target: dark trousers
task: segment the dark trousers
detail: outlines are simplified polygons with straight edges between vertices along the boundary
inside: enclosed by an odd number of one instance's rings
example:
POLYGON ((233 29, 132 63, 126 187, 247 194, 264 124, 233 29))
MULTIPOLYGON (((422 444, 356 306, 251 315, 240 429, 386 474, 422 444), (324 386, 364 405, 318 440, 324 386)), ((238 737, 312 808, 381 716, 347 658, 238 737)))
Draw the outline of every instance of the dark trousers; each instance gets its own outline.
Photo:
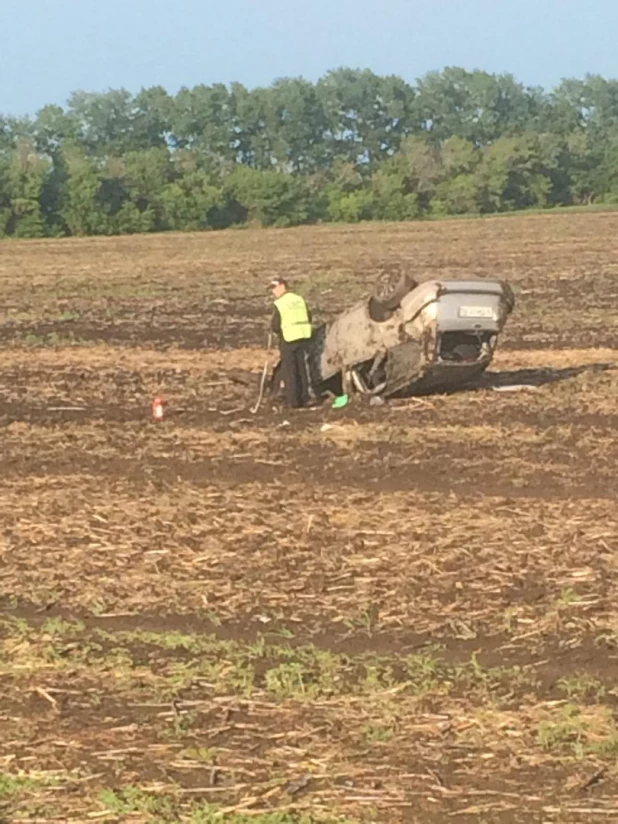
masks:
POLYGON ((309 389, 307 372, 305 360, 305 354, 306 340, 302 340, 289 343, 280 341, 280 350, 283 380, 285 385, 286 405, 290 407, 303 407, 309 402, 309 389))

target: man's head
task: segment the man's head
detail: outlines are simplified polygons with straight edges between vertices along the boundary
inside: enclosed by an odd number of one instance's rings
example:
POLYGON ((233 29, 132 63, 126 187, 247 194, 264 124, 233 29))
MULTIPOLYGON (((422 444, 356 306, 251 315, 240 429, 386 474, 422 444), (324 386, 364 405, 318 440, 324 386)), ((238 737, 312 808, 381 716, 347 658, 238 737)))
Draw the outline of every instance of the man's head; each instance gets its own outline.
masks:
POLYGON ((270 283, 269 287, 271 290, 274 298, 277 299, 283 295, 288 289, 288 285, 286 281, 282 278, 274 278, 270 283))

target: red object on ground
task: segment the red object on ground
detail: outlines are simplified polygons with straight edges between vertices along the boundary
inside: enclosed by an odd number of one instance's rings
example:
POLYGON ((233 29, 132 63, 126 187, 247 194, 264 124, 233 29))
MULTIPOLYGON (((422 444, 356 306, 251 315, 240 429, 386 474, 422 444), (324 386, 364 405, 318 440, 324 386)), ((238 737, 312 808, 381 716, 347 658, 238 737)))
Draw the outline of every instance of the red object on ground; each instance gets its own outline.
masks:
POLYGON ((164 414, 163 407, 163 402, 160 397, 156 397, 153 401, 152 406, 152 415, 154 420, 158 421, 162 419, 164 414))

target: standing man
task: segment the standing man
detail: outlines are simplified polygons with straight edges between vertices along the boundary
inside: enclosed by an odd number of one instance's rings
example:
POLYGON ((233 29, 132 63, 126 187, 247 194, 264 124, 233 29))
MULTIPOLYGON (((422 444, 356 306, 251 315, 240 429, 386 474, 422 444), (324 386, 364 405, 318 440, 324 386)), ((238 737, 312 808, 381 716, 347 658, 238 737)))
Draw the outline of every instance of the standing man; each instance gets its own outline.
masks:
POLYGON ((274 299, 274 309, 271 326, 273 332, 279 336, 283 379, 285 385, 287 406, 295 408, 306 406, 309 401, 309 391, 307 371, 305 359, 306 345, 312 334, 311 315, 305 300, 299 295, 289 290, 287 282, 281 278, 274 278, 270 284, 274 299))

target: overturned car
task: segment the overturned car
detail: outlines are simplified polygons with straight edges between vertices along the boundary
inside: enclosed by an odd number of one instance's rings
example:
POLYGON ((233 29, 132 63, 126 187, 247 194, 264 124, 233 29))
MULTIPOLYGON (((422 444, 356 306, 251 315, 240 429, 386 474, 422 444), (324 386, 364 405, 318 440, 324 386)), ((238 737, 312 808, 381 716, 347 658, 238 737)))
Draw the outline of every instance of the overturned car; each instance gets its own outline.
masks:
MULTIPOLYGON (((509 285, 500 280, 431 280, 418 284, 404 276, 393 279, 387 276, 377 281, 371 297, 361 301, 343 313, 330 324, 317 327, 308 345, 307 363, 312 393, 318 398, 325 395, 357 392, 388 397, 454 389, 477 379, 491 363, 499 335, 514 307, 514 295, 509 285)), ((278 385, 278 369, 275 369, 273 384, 278 385)))

